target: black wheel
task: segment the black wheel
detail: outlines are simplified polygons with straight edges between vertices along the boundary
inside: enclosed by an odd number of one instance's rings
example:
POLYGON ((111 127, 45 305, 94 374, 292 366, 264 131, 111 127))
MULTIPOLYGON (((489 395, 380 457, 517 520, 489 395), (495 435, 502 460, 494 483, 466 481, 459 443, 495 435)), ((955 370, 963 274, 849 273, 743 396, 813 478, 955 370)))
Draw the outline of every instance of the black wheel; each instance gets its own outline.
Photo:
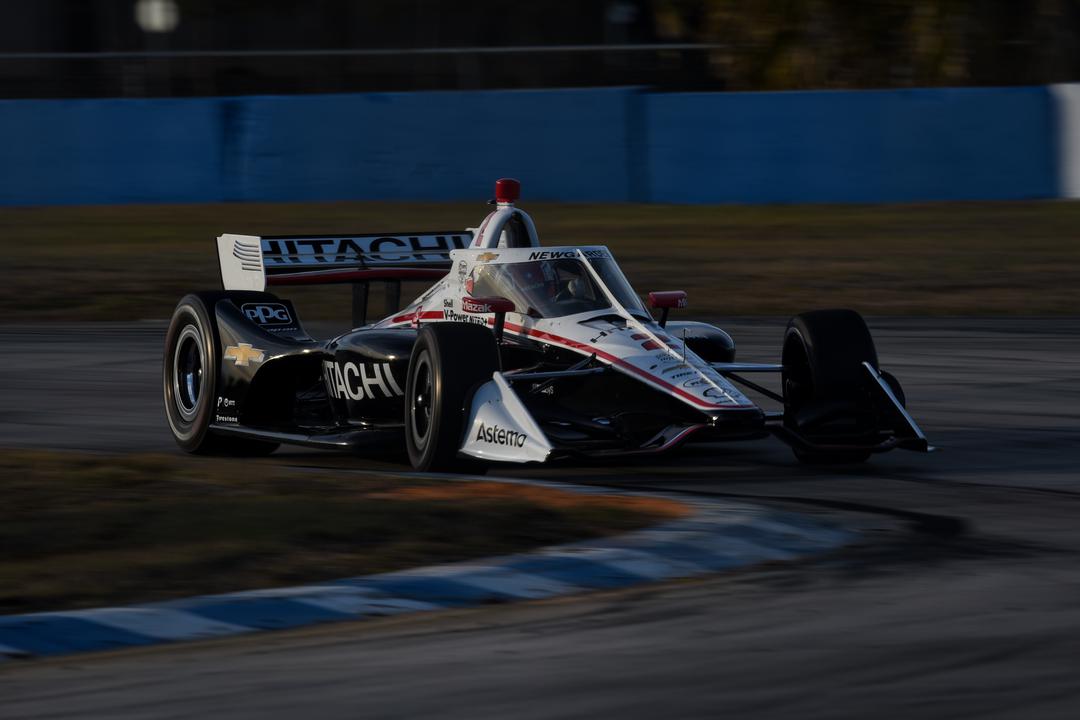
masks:
MULTIPOLYGON (((867 383, 867 373, 861 363, 866 362, 878 369, 877 353, 867 326, 859 314, 850 310, 822 310, 802 314, 792 318, 787 327, 782 353, 785 424, 814 443, 852 446, 876 444, 878 433, 867 383)), ((862 462, 872 454, 870 450, 817 451, 794 449, 795 455, 801 462, 813 464, 862 462)))
POLYGON ((214 436, 210 428, 214 412, 220 345, 212 315, 214 304, 225 295, 221 293, 201 293, 185 296, 176 307, 167 333, 163 365, 163 387, 166 416, 176 442, 184 450, 191 453, 248 456, 270 454, 279 444, 244 439, 214 436))
POLYGON ((479 461, 457 458, 457 452, 462 443, 471 397, 476 387, 489 380, 498 368, 498 349, 492 332, 486 327, 472 324, 442 322, 424 326, 418 334, 410 360, 406 389, 405 417, 406 443, 410 461, 414 468, 425 471, 482 472, 487 467, 479 461))
POLYGON ((902 407, 906 407, 906 396, 900 383, 896 377, 887 371, 881 370, 881 375, 896 397, 902 407))

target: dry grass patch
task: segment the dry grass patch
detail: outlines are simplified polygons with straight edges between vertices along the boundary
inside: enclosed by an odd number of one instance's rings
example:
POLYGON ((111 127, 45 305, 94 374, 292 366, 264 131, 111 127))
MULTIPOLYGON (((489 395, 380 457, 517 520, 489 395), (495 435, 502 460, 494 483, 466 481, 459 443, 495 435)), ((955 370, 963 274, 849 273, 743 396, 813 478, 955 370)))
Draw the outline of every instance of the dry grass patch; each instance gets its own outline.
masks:
POLYGON ((0 614, 160 600, 191 595, 298 584, 520 551, 540 546, 621 533, 682 515, 686 509, 678 503, 629 497, 581 495, 556 489, 494 483, 403 479, 386 475, 286 469, 268 462, 180 458, 166 455, 110 456, 0 450, 0 614))
MULTIPOLYGON (((611 247, 639 292, 677 287, 690 291, 692 312, 704 315, 787 314, 815 307, 847 306, 869 314, 1076 314, 1080 305, 1080 203, 1058 201, 905 205, 731 206, 584 205, 535 203, 526 201, 546 244, 605 244, 611 247)), ((6 320, 114 320, 168 317, 177 299, 188 290, 213 288, 219 280, 212 240, 223 231, 263 234, 392 231, 475 227, 487 210, 482 203, 352 202, 348 203, 159 205, 92 207, 0 208, 0 249, 5 261, 4 283, 0 283, 0 310, 6 320)), ((337 320, 348 316, 348 289, 293 290, 303 318, 337 320)), ((373 293, 373 314, 380 311, 381 293, 373 293)))

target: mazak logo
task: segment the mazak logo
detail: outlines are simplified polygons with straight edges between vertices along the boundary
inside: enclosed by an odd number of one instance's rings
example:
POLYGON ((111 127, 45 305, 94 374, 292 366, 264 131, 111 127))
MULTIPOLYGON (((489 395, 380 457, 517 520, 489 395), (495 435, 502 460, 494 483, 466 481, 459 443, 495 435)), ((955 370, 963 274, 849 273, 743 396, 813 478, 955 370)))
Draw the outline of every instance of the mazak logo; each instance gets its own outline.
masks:
POLYGON ((267 326, 288 325, 292 323, 292 317, 286 305, 278 303, 249 303, 242 305, 241 310, 249 320, 261 326, 267 326))
POLYGON ((492 311, 490 304, 478 302, 468 298, 462 298, 462 307, 465 312, 472 313, 491 313, 492 311))
POLYGON ((487 426, 481 421, 476 434, 475 441, 498 445, 513 447, 523 447, 527 438, 526 434, 511 430, 504 429, 497 426, 487 426))
POLYGON ((404 394, 393 375, 389 363, 358 364, 351 362, 343 363, 323 361, 324 376, 329 394, 335 399, 350 399, 357 401, 368 399, 399 397, 404 394), (375 394, 378 389, 379 395, 375 394))

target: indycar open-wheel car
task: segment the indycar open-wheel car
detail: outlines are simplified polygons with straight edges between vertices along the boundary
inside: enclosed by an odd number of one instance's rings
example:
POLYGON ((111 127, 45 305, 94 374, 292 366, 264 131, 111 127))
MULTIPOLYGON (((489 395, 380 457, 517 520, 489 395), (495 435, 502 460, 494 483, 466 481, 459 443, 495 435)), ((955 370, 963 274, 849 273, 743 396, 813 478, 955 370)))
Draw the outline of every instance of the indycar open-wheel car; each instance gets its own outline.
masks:
POLYGON ((698 321, 668 321, 669 311, 687 306, 685 292, 650 292, 647 308, 625 279, 608 248, 593 245, 541 247, 533 220, 515 205, 520 185, 507 179, 496 182, 496 208, 474 229, 460 231, 304 236, 220 235, 217 248, 224 290, 192 293, 179 302, 168 332, 162 369, 166 418, 179 445, 189 452, 248 455, 271 452, 281 443, 354 450, 400 446, 418 470, 476 472, 491 462, 540 463, 562 458, 609 457, 669 451, 686 442, 776 437, 790 445, 801 462, 855 462, 895 448, 926 452, 933 449, 905 407, 905 396, 896 378, 881 369, 872 338, 860 315, 850 310, 819 310, 795 316, 786 328, 779 364, 737 363, 733 339, 721 329, 698 321), (305 332, 290 301, 269 292, 268 288, 328 283, 354 283, 354 329, 324 340, 305 332), (372 323, 364 317, 368 284, 383 281, 397 288, 402 280, 429 280, 434 284, 399 311, 372 323), (756 373, 780 374, 780 392, 747 378, 756 373), (743 393, 754 392, 776 406, 770 411, 743 393))

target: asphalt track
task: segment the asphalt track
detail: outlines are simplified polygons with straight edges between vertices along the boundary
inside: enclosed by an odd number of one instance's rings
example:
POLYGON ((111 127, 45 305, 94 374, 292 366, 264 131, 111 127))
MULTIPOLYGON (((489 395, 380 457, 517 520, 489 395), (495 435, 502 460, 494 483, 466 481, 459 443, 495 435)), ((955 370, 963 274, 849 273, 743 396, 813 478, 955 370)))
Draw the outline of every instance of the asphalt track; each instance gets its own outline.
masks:
MULTIPOLYGON (((1074 718, 1080 712, 1080 319, 884 319, 872 321, 883 365, 903 380, 911 411, 943 452, 928 456, 894 452, 854 469, 809 469, 796 466, 787 450, 773 441, 689 447, 673 458, 604 466, 506 470, 505 474, 747 498, 857 524, 867 532, 864 544, 819 562, 769 567, 712 579, 564 600, 333 626, 243 639, 22 664, 0 668, 0 717, 402 717, 537 718, 558 717, 973 717, 1074 718)), ((175 452, 160 414, 158 384, 162 325, 148 324, 0 328, 0 444, 94 450, 175 452)), ((775 360, 782 321, 727 321, 745 360, 775 360)), ((266 462, 406 470, 392 461, 293 451, 277 453, 266 462)))

